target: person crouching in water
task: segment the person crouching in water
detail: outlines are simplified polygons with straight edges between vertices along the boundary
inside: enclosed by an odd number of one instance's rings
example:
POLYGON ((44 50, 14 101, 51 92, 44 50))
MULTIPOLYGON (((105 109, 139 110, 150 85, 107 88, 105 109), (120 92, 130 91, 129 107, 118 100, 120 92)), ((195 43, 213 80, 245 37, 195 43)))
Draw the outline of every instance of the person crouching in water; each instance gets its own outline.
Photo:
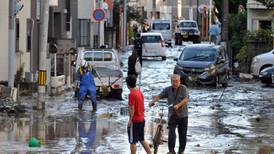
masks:
POLYGON ((144 136, 145 119, 144 118, 144 97, 142 93, 139 88, 136 88, 136 77, 135 75, 131 75, 126 78, 127 87, 128 87, 130 91, 130 93, 128 96, 129 113, 128 130, 128 135, 130 146, 131 154, 136 154, 137 149, 136 144, 137 142, 141 142, 141 143, 147 154, 151 154, 150 148, 147 142, 145 141, 144 136))
POLYGON ((87 94, 89 94, 92 102, 93 111, 95 112, 97 109, 96 91, 96 87, 92 73, 92 71, 93 71, 91 67, 89 69, 88 63, 84 61, 83 61, 76 75, 76 79, 78 82, 77 86, 79 87, 78 102, 78 109, 81 110, 82 110, 82 107, 87 94))

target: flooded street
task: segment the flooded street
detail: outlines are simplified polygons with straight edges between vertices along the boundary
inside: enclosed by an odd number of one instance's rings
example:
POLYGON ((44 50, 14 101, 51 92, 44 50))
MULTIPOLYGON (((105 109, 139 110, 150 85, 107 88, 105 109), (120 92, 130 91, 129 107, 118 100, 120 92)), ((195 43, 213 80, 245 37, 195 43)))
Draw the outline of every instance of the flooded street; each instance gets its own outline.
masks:
MULTIPOLYGON (((7 115, 3 113, 0 114, 0 154, 49 153, 81 153, 104 154, 126 154, 130 153, 129 145, 126 130, 128 118, 127 101, 127 96, 129 92, 124 82, 123 93, 123 100, 109 99, 102 99, 98 100, 98 109, 97 113, 91 113, 92 107, 91 102, 85 102, 83 111, 78 111, 77 102, 73 97, 73 92, 69 91, 62 96, 47 98, 46 109, 45 113, 30 109, 24 115, 7 115), (28 142, 31 137, 37 137, 41 142, 41 147, 35 148, 28 147, 28 142)), ((190 87, 189 92, 190 96, 187 144, 185 153, 197 154, 234 153, 254 154, 260 151, 264 153, 274 153, 274 88, 262 86, 260 82, 241 83, 237 82, 232 79, 227 88, 201 87, 190 87)), ((163 104, 165 101, 149 109, 147 103, 165 87, 170 85, 169 75, 172 74, 176 62, 173 60, 180 52, 179 48, 177 47, 169 50, 168 56, 166 61, 156 60, 144 60, 143 64, 141 88, 145 96, 146 118, 146 129, 145 138, 152 144, 152 137, 159 121, 159 113, 163 112, 165 119, 167 116, 167 107, 163 104)), ((163 154, 167 153, 167 128, 165 124, 163 144, 159 146, 158 153, 163 154)), ((127 58, 132 51, 121 53, 121 58, 123 62, 123 66, 124 78, 127 74, 127 58)), ((35 101, 33 97, 22 97, 23 104, 30 106, 34 105, 35 101)), ((138 153, 141 154, 145 153, 138 143, 138 153)), ((175 148, 178 149, 178 141, 175 148)))

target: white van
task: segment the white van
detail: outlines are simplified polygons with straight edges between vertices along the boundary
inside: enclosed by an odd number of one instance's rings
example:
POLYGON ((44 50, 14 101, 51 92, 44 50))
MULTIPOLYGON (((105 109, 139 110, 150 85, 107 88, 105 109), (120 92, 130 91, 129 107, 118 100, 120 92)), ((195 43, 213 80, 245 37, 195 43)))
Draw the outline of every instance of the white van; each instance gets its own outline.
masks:
POLYGON ((163 20, 157 19, 159 20, 153 20, 152 19, 151 24, 150 28, 151 26, 150 32, 157 32, 161 33, 163 37, 166 44, 168 44, 168 46, 172 46, 172 32, 171 21, 169 20, 163 20))
POLYGON ((161 33, 154 33, 148 32, 146 33, 141 33, 141 38, 143 43, 142 48, 142 57, 161 57, 163 61, 164 60, 166 59, 166 49, 163 37, 161 33))

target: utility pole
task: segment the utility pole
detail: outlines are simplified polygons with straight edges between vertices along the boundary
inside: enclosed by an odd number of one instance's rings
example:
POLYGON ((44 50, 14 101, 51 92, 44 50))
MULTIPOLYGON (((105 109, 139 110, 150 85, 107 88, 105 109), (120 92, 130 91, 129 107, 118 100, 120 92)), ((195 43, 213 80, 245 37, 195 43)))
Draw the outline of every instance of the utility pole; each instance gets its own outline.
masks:
POLYGON ((198 12, 199 4, 199 0, 196 0, 196 19, 198 27, 199 29, 199 23, 200 25, 199 20, 199 10, 198 12))
POLYGON ((122 25, 122 50, 127 50, 125 49, 126 47, 126 36, 127 38, 126 33, 126 24, 127 26, 126 22, 127 24, 126 18, 127 14, 126 1, 127 0, 123 0, 123 18, 122 22, 123 20, 122 25))
POLYGON ((153 11, 152 15, 153 13, 152 18, 152 19, 156 19, 156 0, 152 0, 152 4, 153 2, 152 7, 153 7, 152 10, 153 8, 152 12, 153 11))
POLYGON ((41 14, 40 35, 40 40, 39 44, 40 48, 39 62, 39 66, 38 83, 39 84, 38 89, 38 96, 37 109, 44 109, 45 107, 45 95, 46 91, 45 86, 46 86, 47 66, 47 48, 48 30, 49 12, 49 0, 44 0, 42 1, 41 2, 41 9, 42 7, 41 14))
POLYGON ((11 88, 15 87, 14 86, 14 57, 15 51, 14 43, 15 39, 14 36, 15 32, 14 28, 15 16, 15 11, 16 1, 14 0, 9 0, 9 35, 8 44, 9 48, 8 59, 8 86, 11 88))
POLYGON ((225 44, 225 46, 228 52, 229 61, 229 65, 232 69, 233 58, 232 60, 233 56, 232 54, 233 54, 231 49, 229 49, 228 31, 229 21, 228 22, 229 13, 229 0, 223 0, 222 3, 222 18, 223 16, 222 21, 222 40, 225 44))
POLYGON ((223 16, 222 20, 223 18, 222 23, 222 40, 225 42, 229 41, 228 40, 228 26, 229 22, 228 24, 229 9, 229 4, 228 0, 223 0, 222 3, 222 11, 223 9, 222 14, 223 12, 222 16, 223 16))
POLYGON ((211 27, 212 23, 212 0, 210 0, 209 3, 209 29, 211 27))
MULTIPOLYGON (((104 45, 104 20, 103 20, 99 22, 99 46, 100 46, 104 45)), ((99 1, 99 8, 104 9, 103 6, 104 8, 103 4, 104 2, 103 1, 99 1)))

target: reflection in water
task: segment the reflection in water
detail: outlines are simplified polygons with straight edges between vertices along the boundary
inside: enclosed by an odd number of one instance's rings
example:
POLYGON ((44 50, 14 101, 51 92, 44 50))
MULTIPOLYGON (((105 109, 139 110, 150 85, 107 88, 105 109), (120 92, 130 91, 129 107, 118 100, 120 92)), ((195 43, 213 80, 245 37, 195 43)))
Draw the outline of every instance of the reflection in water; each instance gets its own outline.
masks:
POLYGON ((96 135, 96 114, 91 114, 93 115, 86 114, 83 112, 78 112, 79 118, 77 122, 79 136, 78 138, 77 145, 79 152, 84 154, 85 153, 91 154, 96 135), (85 150, 81 150, 81 147, 85 148, 83 149, 85 150), (86 115, 88 117, 85 117, 86 115))

